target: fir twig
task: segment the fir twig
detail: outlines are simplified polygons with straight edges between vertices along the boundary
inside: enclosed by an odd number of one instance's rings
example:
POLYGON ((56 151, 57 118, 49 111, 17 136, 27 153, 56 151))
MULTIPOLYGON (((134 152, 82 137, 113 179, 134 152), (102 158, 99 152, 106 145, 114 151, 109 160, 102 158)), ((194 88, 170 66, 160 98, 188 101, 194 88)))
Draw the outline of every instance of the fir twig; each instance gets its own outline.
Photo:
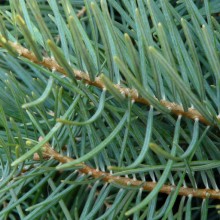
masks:
MULTIPOLYGON (((26 48, 17 43, 15 43, 8 41, 7 44, 8 45, 15 51, 21 56, 28 59, 37 64, 39 64, 51 70, 52 71, 56 71, 64 75, 68 75, 67 74, 63 67, 60 66, 54 59, 47 57, 43 57, 43 61, 39 61, 35 55, 30 51, 26 48)), ((178 116, 181 115, 188 118, 195 120, 195 119, 199 119, 199 121, 207 125, 210 125, 210 122, 199 113, 196 109, 190 108, 189 107, 188 111, 184 111, 183 107, 180 105, 164 100, 160 100, 161 105, 167 108, 171 111, 171 113, 178 116)), ((78 80, 82 80, 85 83, 102 89, 105 88, 105 84, 102 81, 100 77, 96 77, 94 81, 91 81, 88 74, 79 70, 73 69, 73 73, 78 80)), ((119 85, 114 85, 117 90, 121 93, 127 97, 129 97, 135 102, 141 103, 146 105, 150 105, 150 103, 147 99, 140 97, 139 96, 137 90, 122 87, 119 85)), ((0 43, 0 47, 5 47, 5 44, 0 43)), ((1 37, 1 42, 6 40, 4 39, 2 40, 3 37, 1 37)))
MULTIPOLYGON (((145 181, 145 182, 138 180, 127 178, 129 177, 114 176, 109 173, 100 171, 82 163, 81 163, 77 165, 83 167, 78 170, 80 173, 87 174, 93 177, 93 178, 100 179, 104 182, 109 183, 115 183, 120 185, 138 187, 141 189, 148 191, 151 191, 156 187, 157 183, 155 182, 145 181)), ((178 194, 178 195, 183 196, 190 196, 204 199, 207 198, 217 199, 220 200, 220 191, 209 189, 196 189, 185 187, 180 187, 178 194)), ((43 154, 43 158, 46 159, 52 158, 60 162, 61 163, 67 163, 72 161, 75 160, 71 158, 60 154, 51 147, 49 143, 47 143, 43 146, 42 150, 43 154)), ((162 185, 164 186, 160 189, 160 193, 170 194, 172 191, 176 189, 176 186, 172 185, 162 185)), ((34 155, 34 160, 39 160, 40 158, 39 156, 36 152, 34 155)), ((42 141, 42 138, 38 139, 42 141)))

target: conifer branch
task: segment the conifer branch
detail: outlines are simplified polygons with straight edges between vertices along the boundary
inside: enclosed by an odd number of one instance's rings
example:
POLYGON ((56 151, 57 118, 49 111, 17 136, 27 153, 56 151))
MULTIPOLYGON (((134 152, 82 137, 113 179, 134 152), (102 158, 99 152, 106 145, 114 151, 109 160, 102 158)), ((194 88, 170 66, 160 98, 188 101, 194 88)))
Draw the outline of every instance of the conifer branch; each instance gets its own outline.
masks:
MULTIPOLYGON (((13 49, 13 53, 17 52, 20 56, 28 59, 34 63, 41 65, 46 68, 50 69, 52 71, 56 71, 64 75, 67 75, 63 67, 62 67, 53 59, 49 57, 43 57, 43 61, 39 61, 35 55, 31 51, 17 43, 12 43, 14 42, 6 41, 1 35, 1 42, 5 42, 4 44, 0 43, 0 47, 5 47, 7 50, 6 45, 8 45, 8 48, 12 48, 13 49)), ((172 114, 179 116, 180 115, 191 119, 194 120, 197 118, 201 122, 207 125, 210 125, 210 122, 199 113, 196 109, 190 108, 185 112, 182 106, 175 103, 164 100, 160 100, 160 104, 170 110, 172 114)), ((102 89, 105 88, 105 84, 102 81, 100 77, 96 77, 94 81, 90 80, 89 75, 86 73, 82 71, 75 69, 73 69, 73 73, 76 78, 76 79, 81 80, 86 84, 92 85, 102 89)), ((141 97, 139 97, 138 93, 135 89, 131 89, 123 87, 119 85, 114 85, 117 90, 122 94, 127 97, 129 97, 135 102, 144 104, 149 106, 150 102, 146 99, 141 97)))
MULTIPOLYGON (((151 191, 156 187, 157 183, 155 182, 146 181, 144 182, 139 180, 128 178, 129 177, 114 176, 111 174, 106 172, 100 171, 82 163, 78 164, 81 168, 78 169, 79 172, 85 174, 92 176, 93 178, 100 179, 104 182, 109 183, 115 183, 120 185, 138 187, 146 191, 151 191)), ((178 195, 183 196, 190 196, 204 199, 206 198, 210 198, 220 200, 220 191, 218 190, 206 189, 196 189, 185 187, 180 187, 179 190, 178 195)), ((43 146, 42 150, 43 156, 44 159, 48 159, 52 158, 60 162, 61 163, 67 163, 72 161, 75 160, 71 158, 60 154, 51 147, 49 143, 47 143, 43 146)), ((159 192, 162 193, 169 194, 176 189, 176 186, 172 185, 163 185, 159 192)), ((39 160, 40 158, 39 156, 36 152, 34 155, 34 160, 39 160)), ((38 139, 41 140, 42 138, 38 139)))
POLYGON ((216 14, 218 10, 215 1, 186 1, 178 4, 174 1, 133 0, 123 1, 106 0, 100 1, 75 2, 68 0, 46 2, 30 1, 7 1, 0 9, 0 54, 2 58, 0 72, 0 168, 3 174, 0 180, 0 216, 5 219, 11 218, 20 219, 46 218, 52 216, 64 219, 115 219, 120 218, 153 219, 198 215, 208 219, 218 215, 215 209, 220 200, 219 177, 219 152, 220 96, 218 46, 220 39, 220 24, 216 14), (98 152, 103 153, 103 160, 95 159, 98 152), (98 96, 93 96, 94 91, 101 92, 98 96), (86 95, 92 102, 87 105, 86 95), (78 96, 72 102, 73 93, 78 96), (27 94, 32 94, 32 97, 25 98, 27 94), (72 123, 73 127, 63 125, 72 123), (69 151, 67 145, 74 148, 69 151), (34 138, 45 135, 38 140, 34 138), (56 78, 57 86, 53 84, 56 78), (111 106, 106 105, 110 100, 111 106), (105 147, 110 142, 110 147, 105 147), (140 119, 134 115, 140 115, 140 119))

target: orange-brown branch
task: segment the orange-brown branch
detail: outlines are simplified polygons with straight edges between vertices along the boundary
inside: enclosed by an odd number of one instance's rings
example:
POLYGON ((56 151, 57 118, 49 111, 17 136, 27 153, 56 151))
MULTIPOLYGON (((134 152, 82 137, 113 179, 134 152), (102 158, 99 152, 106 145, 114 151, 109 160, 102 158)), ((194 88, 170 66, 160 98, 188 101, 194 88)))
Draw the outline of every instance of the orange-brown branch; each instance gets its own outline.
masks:
MULTIPOLYGON (((126 177, 116 176, 112 176, 110 173, 99 171, 84 164, 85 163, 82 163, 78 164, 81 168, 77 171, 84 174, 88 174, 94 178, 100 179, 105 182, 109 183, 113 182, 121 185, 128 186, 133 186, 142 188, 142 189, 147 191, 151 191, 156 187, 157 183, 148 181, 145 182, 138 180, 131 179, 126 177)), ((179 190, 178 195, 183 196, 190 196, 204 199, 205 198, 210 197, 208 198, 216 199, 220 200, 220 191, 218 191, 210 189, 196 189, 185 187, 181 187, 179 190)), ((44 158, 52 158, 62 163, 67 163, 72 161, 75 160, 71 158, 60 154, 53 149, 51 147, 48 143, 44 145, 43 150, 43 154, 44 158)), ((170 194, 172 192, 171 191, 175 190, 176 186, 166 185, 165 185, 160 189, 160 193, 170 194)), ((38 154, 35 154, 34 157, 35 160, 38 160, 39 158, 38 154)))
MULTIPOLYGON (((62 68, 54 59, 47 57, 43 57, 43 61, 39 61, 35 55, 30 51, 19 44, 8 41, 7 43, 21 56, 30 60, 35 63, 43 66, 51 70, 55 70, 60 73, 64 75, 66 75, 64 68, 62 68)), ((183 107, 175 103, 170 102, 168 101, 162 100, 160 101, 161 105, 162 105, 170 110, 172 114, 178 115, 182 115, 188 118, 193 119, 197 118, 203 123, 210 126, 210 122, 205 119, 196 109, 189 108, 188 111, 184 111, 183 107)), ((101 89, 105 87, 105 85, 100 78, 101 77, 96 77, 94 81, 91 81, 88 74, 79 70, 73 69, 73 73, 75 77, 79 80, 82 80, 87 84, 101 88, 101 89)), ((145 98, 139 97, 138 93, 134 89, 124 88, 119 85, 115 85, 116 90, 117 89, 127 97, 129 97, 136 102, 141 103, 146 105, 150 105, 149 101, 145 98)))
POLYGON ((79 18, 84 15, 86 11, 86 7, 84 7, 86 6, 82 7, 82 9, 78 11, 77 16, 79 18))

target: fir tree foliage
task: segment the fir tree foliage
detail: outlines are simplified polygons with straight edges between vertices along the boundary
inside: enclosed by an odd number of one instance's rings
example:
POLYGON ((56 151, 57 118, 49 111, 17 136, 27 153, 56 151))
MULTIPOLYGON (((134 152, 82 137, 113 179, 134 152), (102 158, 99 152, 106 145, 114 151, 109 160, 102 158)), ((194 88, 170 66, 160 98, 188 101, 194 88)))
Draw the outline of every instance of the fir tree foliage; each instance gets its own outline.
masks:
POLYGON ((88 219, 209 219, 219 219, 217 207, 219 203, 220 143, 219 133, 220 125, 220 63, 219 59, 220 37, 220 4, 218 0, 181 0, 177 1, 165 0, 62 0, 58 1, 48 0, 10 0, 1 4, 0 9, 0 160, 0 219, 88 219))

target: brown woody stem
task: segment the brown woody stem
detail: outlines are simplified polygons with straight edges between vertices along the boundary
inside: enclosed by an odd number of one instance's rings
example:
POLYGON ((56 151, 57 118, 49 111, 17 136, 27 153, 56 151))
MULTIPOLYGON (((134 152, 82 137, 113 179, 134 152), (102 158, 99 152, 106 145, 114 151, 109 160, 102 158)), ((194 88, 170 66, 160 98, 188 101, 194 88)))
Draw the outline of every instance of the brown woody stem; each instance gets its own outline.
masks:
POLYGON ((82 7, 82 9, 78 11, 77 16, 79 18, 84 15, 86 11, 86 7, 82 7))
MULTIPOLYGON (((148 181, 145 182, 138 180, 131 179, 126 177, 116 176, 111 175, 110 173, 99 171, 84 164, 85 163, 81 163, 77 165, 83 168, 78 169, 79 172, 84 174, 88 174, 94 178, 100 179, 105 182, 110 183, 115 183, 123 186, 130 186, 139 187, 147 191, 151 191, 156 187, 157 183, 148 181)), ((178 194, 178 195, 183 196, 190 196, 204 199, 207 198, 217 199, 220 200, 220 191, 218 191, 210 189, 196 189, 185 187, 180 187, 178 194)), ((67 163, 72 161, 75 159, 62 155, 57 152, 56 152, 48 143, 44 145, 43 150, 43 157, 49 159, 47 158, 52 158, 62 163, 67 163)), ((176 186, 170 185, 162 185, 164 186, 160 189, 160 193, 170 194, 172 191, 176 189, 176 186)), ((35 160, 38 160, 39 158, 38 154, 35 154, 34 157, 35 160)))
MULTIPOLYGON (((30 51, 19 44, 8 41, 7 44, 16 51, 21 56, 30 60, 35 63, 43 66, 51 70, 55 70, 60 73, 64 75, 67 75, 64 69, 53 59, 48 57, 43 57, 43 61, 39 61, 35 55, 30 51)), ((189 108, 188 111, 184 111, 183 107, 180 105, 168 101, 162 100, 160 100, 160 104, 169 109, 173 114, 178 115, 176 116, 181 115, 194 120, 194 119, 198 118, 200 122, 210 126, 210 122, 205 118, 195 109, 189 108)), ((81 80, 85 83, 102 89, 105 88, 105 85, 100 78, 101 77, 96 77, 94 81, 91 81, 88 74, 79 70, 75 69, 73 69, 73 73, 76 78, 76 79, 81 80)), ((127 97, 131 97, 131 99, 135 102, 141 103, 146 105, 150 105, 150 103, 147 99, 140 97, 139 96, 136 90, 127 88, 124 88, 119 85, 115 85, 115 87, 119 92, 123 94, 127 97)), ((2 47, 4 46, 0 44, 1 48, 2 47)))

